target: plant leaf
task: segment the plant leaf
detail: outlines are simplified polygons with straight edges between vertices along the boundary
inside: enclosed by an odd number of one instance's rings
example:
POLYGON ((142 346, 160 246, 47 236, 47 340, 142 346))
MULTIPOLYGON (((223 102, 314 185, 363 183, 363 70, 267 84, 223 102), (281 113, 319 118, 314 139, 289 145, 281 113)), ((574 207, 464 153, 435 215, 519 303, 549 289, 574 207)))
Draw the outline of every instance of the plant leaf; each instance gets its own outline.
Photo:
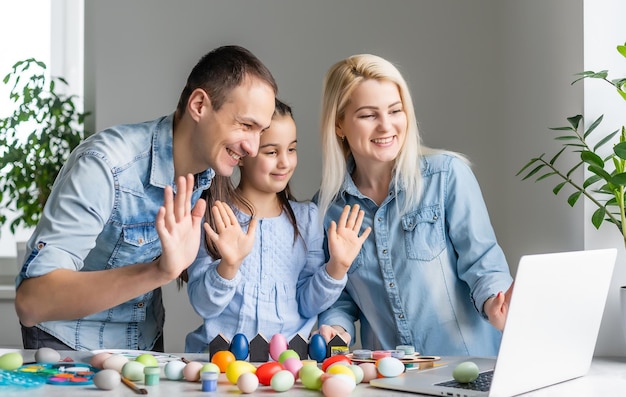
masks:
POLYGON ((592 123, 584 134, 585 139, 601 122, 603 118, 603 115, 601 115, 592 123))
POLYGON ((553 188, 553 192, 555 195, 559 195, 558 194, 563 187, 567 182, 568 181, 564 181, 555 186, 554 190, 553 188))
POLYGON ((569 204, 569 205, 573 207, 579 198, 582 192, 581 191, 577 191, 568 197, 567 201, 569 204))
POLYGON ((621 174, 614 175, 611 180, 611 183, 618 186, 626 186, 626 173, 619 173, 621 174))
POLYGON ((599 208, 593 213, 592 218, 592 223, 598 230, 601 225, 604 219, 605 213, 606 211, 604 207, 600 207, 602 208, 599 208))
POLYGON ((604 168, 604 162, 601 157, 591 151, 585 150, 583 151, 582 151, 580 156, 583 161, 588 164, 593 165, 594 165, 600 168, 604 168))

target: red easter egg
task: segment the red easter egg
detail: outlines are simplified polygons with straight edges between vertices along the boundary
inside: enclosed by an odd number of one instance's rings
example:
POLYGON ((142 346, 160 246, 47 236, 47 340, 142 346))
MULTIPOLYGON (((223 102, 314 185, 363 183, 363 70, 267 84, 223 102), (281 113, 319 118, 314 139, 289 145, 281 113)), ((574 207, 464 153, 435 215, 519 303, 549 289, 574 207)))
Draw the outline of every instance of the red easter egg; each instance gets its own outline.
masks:
POLYGON ((325 359, 322 363, 322 370, 326 372, 326 371, 330 365, 340 362, 345 362, 348 364, 352 364, 352 362, 347 356, 343 355, 335 355, 325 359))
POLYGON ((260 384, 266 386, 270 385, 271 378, 278 372, 285 369, 281 363, 277 362, 269 362, 262 364, 257 368, 256 373, 260 384))

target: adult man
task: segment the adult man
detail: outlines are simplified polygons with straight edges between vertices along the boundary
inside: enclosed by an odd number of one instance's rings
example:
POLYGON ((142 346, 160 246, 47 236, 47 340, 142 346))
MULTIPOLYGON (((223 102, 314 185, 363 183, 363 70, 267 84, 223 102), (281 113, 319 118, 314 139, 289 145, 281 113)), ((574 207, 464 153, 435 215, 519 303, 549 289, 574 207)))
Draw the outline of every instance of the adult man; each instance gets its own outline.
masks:
POLYGON ((257 155, 260 133, 270 125, 277 88, 274 78, 261 61, 246 49, 236 46, 226 46, 215 49, 204 56, 193 69, 182 92, 175 113, 149 122, 112 127, 93 135, 75 149, 58 177, 41 219, 26 247, 29 254, 16 280, 16 310, 21 322, 24 348, 89 349, 116 348, 163 351, 164 311, 159 287, 175 279, 195 259, 200 241, 200 224, 207 204, 199 198, 215 174, 230 175, 241 157, 257 155))

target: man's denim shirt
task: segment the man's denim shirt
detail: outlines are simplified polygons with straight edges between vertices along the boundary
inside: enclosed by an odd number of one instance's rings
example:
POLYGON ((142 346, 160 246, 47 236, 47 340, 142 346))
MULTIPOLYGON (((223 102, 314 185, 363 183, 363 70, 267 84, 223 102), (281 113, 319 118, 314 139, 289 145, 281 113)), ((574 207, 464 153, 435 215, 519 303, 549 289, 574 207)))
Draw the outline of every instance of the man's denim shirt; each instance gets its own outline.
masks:
MULTIPOLYGON (((28 255, 16 280, 16 287, 26 278, 38 277, 60 268, 78 271, 96 271, 152 261, 161 255, 161 245, 155 226, 156 213, 163 202, 164 188, 169 185, 174 186, 175 179, 172 147, 173 115, 140 124, 115 126, 93 135, 76 148, 59 174, 40 221, 27 245, 28 255)), ((74 321, 48 321, 36 325, 76 350, 88 350, 110 348, 149 350, 163 333, 164 313, 160 287, 110 309, 74 321)), ((208 188, 214 173, 211 169, 196 175, 192 203, 196 202, 204 189, 208 188)), ((80 305, 80 296, 65 305, 80 305)))
MULTIPOLYGON (((450 155, 440 154, 423 158, 421 163, 424 187, 422 197, 418 205, 399 217, 398 211, 403 205, 407 192, 401 187, 397 194, 391 187, 388 195, 380 206, 359 192, 348 173, 338 197, 325 215, 325 228, 333 218, 337 220, 344 206, 358 204, 366 212, 362 228, 372 226, 372 231, 349 270, 347 284, 339 300, 328 310, 320 314, 319 324, 341 325, 355 338, 354 321, 360 320, 361 342, 363 347, 369 349, 393 349, 398 345, 413 345, 418 352, 428 355, 497 355, 501 334, 484 317, 482 306, 487 298, 501 291, 506 291, 512 281, 504 254, 497 242, 478 183, 470 169, 461 159, 450 155)), ((354 168, 353 159, 349 164, 348 171, 354 168)))

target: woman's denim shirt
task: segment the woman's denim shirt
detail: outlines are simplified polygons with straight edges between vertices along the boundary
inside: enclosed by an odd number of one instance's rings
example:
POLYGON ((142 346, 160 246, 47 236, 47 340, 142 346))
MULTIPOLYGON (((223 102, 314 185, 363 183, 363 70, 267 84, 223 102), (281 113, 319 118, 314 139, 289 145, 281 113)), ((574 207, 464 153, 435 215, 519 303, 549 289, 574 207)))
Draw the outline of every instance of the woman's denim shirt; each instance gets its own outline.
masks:
MULTIPOLYGON (((16 280, 16 287, 26 278, 38 277, 60 268, 78 271, 94 271, 153 261, 161 255, 161 245, 155 226, 156 213, 163 202, 164 188, 169 185, 174 186, 175 179, 172 148, 173 120, 171 116, 139 124, 116 126, 100 132, 88 138, 75 149, 59 174, 41 219, 27 245, 28 255, 16 280)), ((149 350, 163 333, 164 313, 160 287, 110 309, 74 321, 48 321, 36 325, 76 350, 87 350, 111 348, 149 350)), ((204 189, 208 188, 214 173, 210 169, 196 176, 192 203, 196 202, 204 189)), ((78 298, 66 305, 81 304, 78 298)))
MULTIPOLYGON (((338 197, 325 216, 325 229, 333 218, 337 220, 344 206, 358 204, 365 212, 363 227, 372 226, 372 232, 348 271, 348 282, 339 300, 329 309, 320 315, 319 324, 341 325, 355 338, 355 321, 360 320, 361 345, 369 349, 393 349, 399 345, 412 345, 420 353, 430 355, 497 355, 501 332, 492 327, 485 317, 482 308, 487 298, 508 289, 512 281, 504 253, 497 243, 479 186, 468 165, 459 158, 446 154, 424 157, 421 162, 424 190, 419 204, 401 216, 399 212, 408 193, 402 189, 396 194, 392 188, 380 207, 359 192, 348 173, 338 197)), ((351 159, 349 169, 355 166, 351 159)))

